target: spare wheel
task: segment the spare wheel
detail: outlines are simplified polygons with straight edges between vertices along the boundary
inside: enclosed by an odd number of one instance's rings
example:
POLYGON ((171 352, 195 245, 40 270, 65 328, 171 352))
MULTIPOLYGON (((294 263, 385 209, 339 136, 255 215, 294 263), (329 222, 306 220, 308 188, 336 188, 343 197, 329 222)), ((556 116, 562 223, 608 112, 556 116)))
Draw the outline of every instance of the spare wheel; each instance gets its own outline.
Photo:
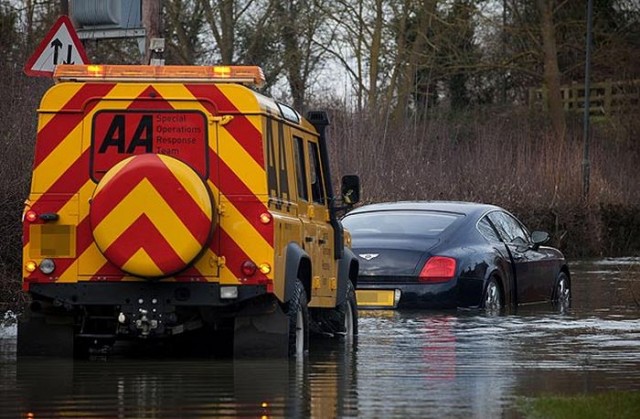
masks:
POLYGON ((145 154, 130 157, 113 166, 100 181, 91 200, 90 221, 93 237, 99 249, 108 260, 122 270, 132 275, 150 278, 158 278, 172 275, 186 268, 199 256, 210 240, 214 225, 214 204, 209 188, 194 170, 182 161, 165 155, 145 154))

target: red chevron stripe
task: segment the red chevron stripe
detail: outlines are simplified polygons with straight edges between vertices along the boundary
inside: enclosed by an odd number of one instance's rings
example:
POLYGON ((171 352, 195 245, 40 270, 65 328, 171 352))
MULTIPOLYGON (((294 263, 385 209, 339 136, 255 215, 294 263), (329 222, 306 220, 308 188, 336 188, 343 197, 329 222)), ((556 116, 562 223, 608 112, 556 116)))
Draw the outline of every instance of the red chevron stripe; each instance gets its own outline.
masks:
POLYGON ((115 85, 114 83, 102 83, 100 84, 85 84, 60 110, 56 111, 56 115, 40 130, 37 136, 37 144, 34 165, 36 167, 68 136, 70 132, 80 124, 86 114, 97 105, 98 100, 89 101, 94 98, 100 98, 108 94, 115 85))
POLYGON ((247 152, 261 167, 264 167, 264 162, 262 138, 261 134, 251 123, 245 115, 240 114, 238 110, 235 106, 224 94, 218 87, 214 85, 197 84, 193 85, 187 84, 185 86, 199 101, 206 109, 214 115, 221 113, 234 113, 233 120, 223 127, 232 135, 247 152))
MULTIPOLYGON (((140 170, 136 159, 131 160, 119 172, 117 177, 111 180, 118 180, 118 188, 108 188, 108 199, 104 199, 105 188, 95 198, 101 197, 101 205, 92 207, 92 217, 96 217, 96 225, 106 217, 142 180, 147 179, 163 198, 183 224, 187 227, 194 237, 200 240, 203 245, 207 237, 200 237, 201 226, 211 222, 209 217, 202 210, 189 194, 184 192, 184 188, 165 164, 156 154, 146 156, 146 161, 153 161, 153 166, 164 168, 166 175, 159 179, 148 176, 147 170, 140 170)), ((145 163, 144 168, 149 170, 149 164, 145 163)))
POLYGON ((94 275, 90 279, 90 281, 103 281, 107 276, 109 281, 120 281, 125 275, 122 270, 117 267, 111 263, 107 261, 101 268, 96 271, 94 275))
POLYGON ((131 103, 127 110, 174 110, 173 106, 152 86, 150 85, 131 103))
POLYGON ((167 274, 175 272, 181 268, 184 262, 144 213, 139 218, 126 229, 103 253, 111 260, 115 260, 116 264, 123 265, 141 248, 145 251, 156 264, 162 272, 167 274), (140 237, 145 237, 144 243, 140 246, 140 237))
MULTIPOLYGON (((77 192, 88 178, 82 174, 87 173, 89 154, 87 150, 77 159, 49 189, 44 194, 54 193, 67 194, 72 194, 77 192)), ((54 201, 50 200, 38 200, 32 205, 31 209, 37 213, 48 212, 57 212, 69 201, 58 200, 54 201)), ((25 222, 23 230, 23 246, 28 245, 30 238, 28 224, 25 222)))
POLYGON ((228 197, 259 234, 266 240, 269 245, 273 246, 273 223, 265 224, 260 223, 259 218, 262 213, 268 212, 268 209, 242 181, 226 163, 210 148, 210 161, 215 166, 219 167, 219 184, 216 185, 224 195, 228 197))
POLYGON ((202 273, 197 269, 193 266, 192 266, 181 272, 175 278, 177 282, 206 282, 206 279, 202 273))
MULTIPOLYGON (((241 267, 244 262, 251 259, 224 229, 219 227, 215 229, 220 241, 220 247, 222 250, 222 254, 225 258, 225 268, 229 269, 236 278, 244 278, 245 276, 242 272, 241 267)), ((253 277, 247 278, 247 283, 263 283, 269 280, 267 277, 258 270, 253 277)), ((263 261, 253 261, 257 264, 261 263, 263 261)))

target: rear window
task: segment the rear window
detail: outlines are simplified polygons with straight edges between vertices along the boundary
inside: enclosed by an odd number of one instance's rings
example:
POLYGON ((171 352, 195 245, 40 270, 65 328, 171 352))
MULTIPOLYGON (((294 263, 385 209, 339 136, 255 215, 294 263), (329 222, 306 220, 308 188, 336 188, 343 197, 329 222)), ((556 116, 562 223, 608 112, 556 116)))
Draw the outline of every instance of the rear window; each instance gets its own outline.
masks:
POLYGON ((406 235, 427 236, 434 237, 438 236, 464 215, 460 214, 429 211, 379 211, 377 212, 370 212, 347 215, 343 220, 343 224, 353 235, 368 234, 397 235, 406 235))

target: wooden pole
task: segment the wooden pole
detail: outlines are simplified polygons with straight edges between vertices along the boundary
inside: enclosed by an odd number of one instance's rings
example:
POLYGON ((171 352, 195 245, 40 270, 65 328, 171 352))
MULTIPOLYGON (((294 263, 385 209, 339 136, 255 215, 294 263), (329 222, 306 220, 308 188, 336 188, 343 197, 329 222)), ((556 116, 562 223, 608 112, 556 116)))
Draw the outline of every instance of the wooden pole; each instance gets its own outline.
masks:
POLYGON ((585 92, 584 103, 583 126, 583 142, 584 142, 582 167, 583 177, 583 196, 585 200, 588 199, 590 183, 590 129, 590 82, 591 62, 592 32, 593 10, 593 4, 592 0, 588 0, 587 9, 587 25, 586 48, 585 73, 585 92))
POLYGON ((142 0, 142 22, 146 32, 145 47, 145 51, 143 64, 148 65, 150 62, 151 57, 150 40, 153 38, 160 38, 160 23, 161 9, 160 0, 142 0))

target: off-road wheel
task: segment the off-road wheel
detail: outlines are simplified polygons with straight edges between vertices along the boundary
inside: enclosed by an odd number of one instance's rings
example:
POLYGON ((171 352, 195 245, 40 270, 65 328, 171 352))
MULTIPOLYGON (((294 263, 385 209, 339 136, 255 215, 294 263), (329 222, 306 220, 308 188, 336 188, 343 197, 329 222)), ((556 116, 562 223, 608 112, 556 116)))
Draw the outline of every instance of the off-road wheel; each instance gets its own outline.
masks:
POLYGON ((289 321, 288 346, 288 352, 290 357, 302 358, 308 351, 309 345, 309 314, 306 294, 303 286, 300 280, 296 280, 292 297, 286 305, 285 312, 289 321))
POLYGON ((74 329, 70 319, 62 318, 55 318, 49 319, 42 315, 34 313, 24 318, 19 320, 17 330, 17 356, 51 356, 72 358, 74 355, 74 329))
POLYGON ((333 309, 316 309, 312 311, 314 323, 313 333, 323 337, 340 338, 347 342, 353 342, 358 333, 358 327, 357 320, 358 316, 355 290, 350 280, 348 282, 344 301, 333 309))

